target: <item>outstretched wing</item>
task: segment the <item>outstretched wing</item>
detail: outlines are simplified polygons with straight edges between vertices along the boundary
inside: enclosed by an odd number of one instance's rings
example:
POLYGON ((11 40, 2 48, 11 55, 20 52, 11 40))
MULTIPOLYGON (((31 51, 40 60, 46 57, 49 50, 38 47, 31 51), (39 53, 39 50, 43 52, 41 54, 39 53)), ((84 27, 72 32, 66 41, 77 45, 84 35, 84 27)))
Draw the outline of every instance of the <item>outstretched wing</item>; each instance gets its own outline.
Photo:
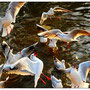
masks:
POLYGON ((9 5, 7 10, 10 10, 10 12, 14 21, 12 22, 15 22, 16 15, 17 15, 19 11, 25 3, 26 2, 11 2, 9 5))
POLYGON ((32 52, 36 50, 35 47, 38 43, 39 42, 37 42, 33 44, 28 47, 25 48, 16 54, 17 57, 20 57, 18 59, 25 57, 25 56, 29 56, 32 52))
POLYGON ((89 32, 85 30, 79 29, 75 29, 73 30, 69 33, 69 34, 72 39, 76 39, 78 37, 82 35, 86 36, 90 36, 90 32, 89 32))
POLYGON ((44 31, 48 31, 49 30, 45 28, 38 24, 36 24, 36 27, 40 30, 44 31))
POLYGON ((57 11, 70 13, 73 11, 71 11, 61 7, 55 6, 57 7, 52 8, 55 10, 53 11, 57 11))
POLYGON ((0 67, 0 78, 2 74, 3 65, 5 64, 1 64, 0 67))
POLYGON ((79 64, 79 66, 78 71, 80 75, 82 80, 86 82, 86 80, 88 73, 90 69, 90 61, 85 61, 87 62, 83 62, 79 64))
POLYGON ((9 59, 12 58, 13 56, 13 52, 12 54, 13 49, 11 49, 11 48, 4 40, 1 44, 2 50, 7 61, 9 62, 8 58, 9 59), (11 58, 9 58, 9 57, 10 57, 11 58))
POLYGON ((28 47, 23 49, 21 52, 22 57, 29 56, 31 52, 35 50, 35 46, 39 43, 37 42, 32 45, 28 47))
POLYGON ((57 39, 61 39, 55 34, 58 33, 63 33, 61 30, 57 29, 53 29, 51 30, 39 33, 38 32, 38 36, 47 37, 45 38, 54 39, 52 38, 57 39))
POLYGON ((37 64, 33 62, 27 57, 23 57, 25 58, 22 58, 12 64, 8 64, 8 67, 7 65, 3 67, 5 68, 2 69, 7 70, 8 70, 7 73, 10 74, 24 75, 34 75, 35 74, 34 71, 34 65, 37 64))

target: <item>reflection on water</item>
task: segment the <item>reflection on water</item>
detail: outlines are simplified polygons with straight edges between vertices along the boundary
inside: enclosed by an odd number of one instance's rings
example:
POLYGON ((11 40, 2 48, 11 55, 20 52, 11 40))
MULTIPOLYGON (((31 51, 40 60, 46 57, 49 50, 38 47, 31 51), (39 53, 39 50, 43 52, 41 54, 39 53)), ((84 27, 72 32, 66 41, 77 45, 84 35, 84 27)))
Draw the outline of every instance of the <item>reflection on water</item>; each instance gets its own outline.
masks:
MULTIPOLYGON (((39 37, 37 35, 38 31, 39 32, 36 27, 35 24, 39 24, 40 19, 42 12, 47 11, 48 11, 50 7, 54 7, 60 5, 58 6, 74 11, 71 13, 56 13, 56 16, 60 16, 61 18, 61 20, 60 20, 56 18, 52 18, 50 21, 49 19, 44 22, 44 25, 46 25, 52 28, 57 28, 62 30, 63 31, 69 31, 73 29, 84 29, 90 31, 90 14, 89 16, 90 10, 90 3, 88 2, 51 2, 47 3, 41 2, 29 2, 21 9, 17 18, 13 32, 9 35, 9 37, 4 38, 0 38, 0 42, 2 42, 4 40, 8 42, 10 46, 12 46, 14 49, 14 53, 15 53, 32 44, 38 41, 39 41, 39 37)), ((76 62, 76 68, 77 68, 80 62, 86 61, 90 59, 90 37, 82 36, 78 38, 81 41, 79 42, 75 42, 71 43, 70 49, 65 52, 63 52, 64 47, 66 49, 67 47, 62 45, 65 43, 58 41, 57 45, 59 49, 56 54, 49 52, 48 47, 47 45, 43 45, 40 43, 38 44, 36 48, 37 48, 38 56, 44 63, 44 67, 43 72, 48 76, 50 76, 52 72, 57 78, 61 78, 62 79, 62 83, 64 87, 70 87, 71 83, 69 79, 66 76, 66 75, 61 72, 59 72, 55 69, 53 59, 53 55, 57 57, 57 58, 61 60, 64 59, 66 63, 66 67, 68 67, 73 66, 73 62, 76 62)), ((34 85, 34 80, 33 82, 34 77, 30 76, 24 76, 10 75, 10 79, 5 83, 5 87, 10 87, 8 88, 14 87, 18 88, 19 87, 26 88, 33 87, 34 85)), ((48 84, 44 85, 39 79, 37 87, 39 88, 43 87, 44 88, 51 88, 51 81, 47 81, 47 79, 41 76, 46 82, 48 84)), ((8 3, 3 2, 5 3, 0 3, 0 16, 3 17, 5 13, 6 7, 7 9, 8 3)), ((5 59, 2 53, 1 47, 0 49, 0 64, 4 63, 5 61, 5 59)), ((90 75, 88 75, 87 82, 89 82, 90 84, 90 75)), ((5 76, 7 76, 6 74, 5 76)), ((2 78, 3 80, 3 77, 2 78)))

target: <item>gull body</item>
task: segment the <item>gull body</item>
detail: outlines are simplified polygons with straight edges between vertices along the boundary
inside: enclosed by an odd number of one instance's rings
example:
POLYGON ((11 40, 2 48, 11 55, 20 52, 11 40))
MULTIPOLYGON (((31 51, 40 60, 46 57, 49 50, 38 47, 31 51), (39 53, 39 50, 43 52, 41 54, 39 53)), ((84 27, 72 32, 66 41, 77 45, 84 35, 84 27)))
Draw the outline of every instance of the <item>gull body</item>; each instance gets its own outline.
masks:
POLYGON ((63 88, 62 81, 61 79, 57 79, 55 76, 51 76, 52 87, 55 88, 63 88))
POLYGON ((40 38, 40 42, 42 43, 46 43, 47 42, 47 38, 41 37, 40 38))
POLYGON ((50 39, 48 46, 51 48, 53 48, 57 47, 58 48, 56 44, 57 42, 57 40, 55 39, 50 39))
POLYGON ((42 61, 34 55, 34 53, 30 55, 30 59, 34 62, 36 62, 34 70, 35 75, 35 79, 34 80, 35 84, 34 87, 38 86, 37 85, 37 83, 39 79, 42 72, 44 66, 42 61))

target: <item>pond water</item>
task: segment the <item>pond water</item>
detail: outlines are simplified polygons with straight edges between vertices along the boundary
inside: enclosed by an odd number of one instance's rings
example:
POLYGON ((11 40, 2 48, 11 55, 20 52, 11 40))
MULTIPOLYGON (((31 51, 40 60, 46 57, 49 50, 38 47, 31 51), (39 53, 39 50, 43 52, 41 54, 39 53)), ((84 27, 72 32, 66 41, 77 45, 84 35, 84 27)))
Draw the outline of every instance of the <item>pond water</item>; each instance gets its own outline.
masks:
MULTIPOLYGON (((42 25, 51 29, 55 28, 56 29, 60 29, 63 31, 70 31, 73 29, 84 29, 88 31, 90 31, 90 2, 27 2, 22 8, 17 16, 16 23, 14 24, 14 28, 10 35, 8 37, 4 38, 0 38, 0 42, 2 42, 4 40, 14 49, 14 53, 16 53, 26 47, 38 41, 39 43, 39 38, 36 34, 40 31, 36 29, 36 24, 39 24, 42 12, 48 11, 51 7, 59 6, 67 9, 72 11, 72 13, 61 13, 59 12, 55 15, 61 17, 61 20, 57 19, 57 16, 56 18, 48 19, 42 25)), ((54 64, 53 56, 57 57, 60 60, 64 59, 67 68, 74 65, 73 64, 75 61, 76 63, 76 68, 78 68, 79 63, 83 62, 84 61, 89 61, 90 59, 90 37, 84 36, 82 36, 78 38, 81 41, 77 42, 72 42, 70 48, 64 52, 63 49, 67 49, 67 46, 62 45, 64 44, 64 43, 60 41, 57 42, 58 50, 56 53, 50 52, 47 44, 43 45, 40 43, 36 46, 37 52, 38 53, 37 57, 38 57, 43 61, 44 65, 43 73, 50 77, 51 73, 54 74, 55 77, 62 79, 62 83, 65 89, 71 87, 71 83, 69 79, 67 78, 65 74, 56 70, 54 64)), ((7 81, 4 86, 6 88, 33 88, 34 84, 34 80, 33 82, 34 77, 30 76, 24 76, 14 75, 10 75, 10 80, 7 81)), ((51 81, 47 81, 47 79, 41 76, 46 82, 48 84, 44 85, 40 79, 38 82, 37 88, 52 88, 51 83, 51 81)), ((0 2, 0 15, 2 18, 5 14, 6 9, 8 6, 9 2, 0 2)), ((5 63, 5 58, 2 52, 1 46, 0 48, 0 64, 5 63)), ((90 73, 87 78, 87 82, 90 83, 90 73)), ((6 74, 5 76, 7 76, 6 74)), ((3 80, 3 77, 2 78, 3 80)))

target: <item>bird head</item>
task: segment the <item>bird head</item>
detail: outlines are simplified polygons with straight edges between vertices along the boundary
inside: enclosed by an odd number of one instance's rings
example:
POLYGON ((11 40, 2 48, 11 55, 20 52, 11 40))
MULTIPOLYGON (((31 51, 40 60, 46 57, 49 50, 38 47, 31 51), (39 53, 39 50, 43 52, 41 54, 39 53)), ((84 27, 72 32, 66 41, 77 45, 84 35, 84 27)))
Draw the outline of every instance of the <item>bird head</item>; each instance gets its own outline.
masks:
POLYGON ((48 16, 46 12, 43 12, 41 17, 40 24, 43 24, 44 21, 47 20, 48 16))

